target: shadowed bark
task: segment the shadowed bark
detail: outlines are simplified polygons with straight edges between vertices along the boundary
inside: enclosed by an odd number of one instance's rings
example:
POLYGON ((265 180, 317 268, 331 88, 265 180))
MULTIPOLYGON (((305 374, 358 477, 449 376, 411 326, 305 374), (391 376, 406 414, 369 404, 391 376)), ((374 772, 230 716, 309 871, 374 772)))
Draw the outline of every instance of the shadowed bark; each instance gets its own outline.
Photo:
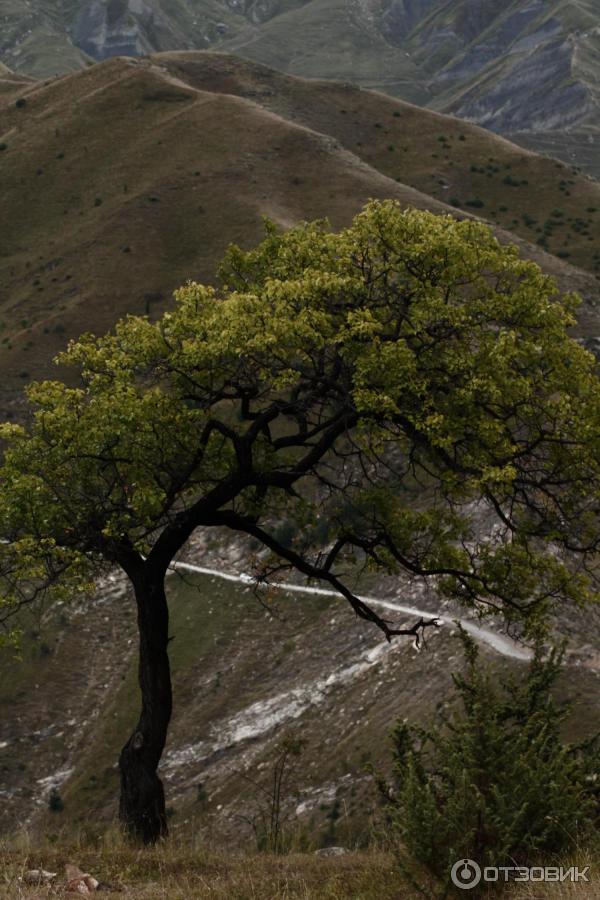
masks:
POLYGON ((165 744, 172 708, 172 697, 170 667, 167 649, 169 616, 163 577, 155 578, 145 574, 136 579, 134 583, 138 614, 139 638, 139 682, 141 691, 142 705, 139 721, 120 754, 121 789, 119 815, 126 830, 131 836, 147 844, 155 842, 167 834, 164 790, 157 769, 165 744))

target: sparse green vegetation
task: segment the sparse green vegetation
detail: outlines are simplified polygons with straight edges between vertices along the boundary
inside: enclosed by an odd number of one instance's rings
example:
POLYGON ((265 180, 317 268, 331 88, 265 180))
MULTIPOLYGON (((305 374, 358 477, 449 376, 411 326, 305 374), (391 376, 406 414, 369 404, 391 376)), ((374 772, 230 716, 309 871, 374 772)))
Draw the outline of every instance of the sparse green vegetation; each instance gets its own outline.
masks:
POLYGON ((56 813, 64 811, 64 803, 57 788, 53 787, 50 791, 48 802, 48 809, 52 812, 56 813))
POLYGON ((459 708, 454 710, 433 729, 425 730, 399 722, 393 732, 395 780, 392 793, 383 779, 378 779, 390 821, 397 835, 400 858, 410 857, 448 885, 451 866, 460 858, 474 859, 480 866, 532 865, 541 854, 568 854, 593 834, 600 820, 600 792, 596 782, 600 756, 600 735, 576 747, 563 743, 559 733, 568 711, 556 703, 551 694, 561 668, 562 653, 555 649, 545 657, 539 645, 526 678, 504 678, 498 686, 482 665, 475 642, 462 631, 467 673, 453 675, 459 708))

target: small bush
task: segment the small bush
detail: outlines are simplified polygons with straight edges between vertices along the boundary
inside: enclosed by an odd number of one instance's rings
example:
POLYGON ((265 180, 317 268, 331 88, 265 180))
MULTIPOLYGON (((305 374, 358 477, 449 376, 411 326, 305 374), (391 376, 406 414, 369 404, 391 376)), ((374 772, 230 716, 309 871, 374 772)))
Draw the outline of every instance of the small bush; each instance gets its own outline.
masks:
POLYGON ((50 792, 48 800, 48 809, 53 812, 62 812, 64 809, 64 803, 57 788, 53 787, 50 792))
POLYGON ((398 851, 401 863, 416 861, 446 882, 453 863, 462 858, 471 858, 483 866, 526 865, 543 853, 565 853, 597 827, 600 811, 600 785, 597 781, 600 758, 600 736, 576 747, 562 742, 559 732, 569 708, 557 704, 550 693, 560 672, 563 651, 555 648, 545 659, 539 647, 525 675, 498 679, 479 665, 477 646, 467 634, 461 632, 467 665, 466 674, 452 675, 461 709, 430 732, 399 722, 393 732, 395 791, 379 778, 391 827, 403 849, 398 851))
POLYGON ((483 208, 485 205, 484 201, 479 198, 473 198, 473 199, 465 201, 465 205, 474 208, 483 208))
POLYGON ((27 102, 25 98, 20 98, 16 100, 15 105, 16 108, 23 108, 25 107, 27 102))

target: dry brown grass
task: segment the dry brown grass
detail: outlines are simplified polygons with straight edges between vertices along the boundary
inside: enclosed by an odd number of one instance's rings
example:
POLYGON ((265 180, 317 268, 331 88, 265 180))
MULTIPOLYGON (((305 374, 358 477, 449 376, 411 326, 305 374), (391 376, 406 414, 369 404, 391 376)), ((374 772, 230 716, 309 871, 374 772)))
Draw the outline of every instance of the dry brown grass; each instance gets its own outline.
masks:
POLYGON ((201 89, 252 97, 255 102, 285 118, 290 117, 315 131, 330 135, 380 173, 418 190, 439 203, 452 203, 453 198, 461 201, 460 209, 483 218, 535 245, 546 222, 558 208, 563 215, 556 217, 547 241, 550 251, 568 253, 567 261, 600 274, 600 261, 595 255, 600 232, 600 184, 575 171, 571 166, 534 153, 471 123, 347 84, 293 78, 249 62, 214 53, 177 53, 159 54, 152 58, 156 63, 201 89), (483 207, 468 206, 467 202, 480 198, 483 207))
MULTIPOLYGON (((444 893, 423 875, 419 889, 409 882, 398 867, 392 853, 379 848, 349 853, 339 857, 321 857, 311 853, 293 853, 283 856, 241 853, 234 846, 229 849, 208 848, 174 838, 154 848, 140 850, 127 845, 114 829, 106 833, 103 840, 93 845, 82 841, 44 843, 33 846, 25 834, 0 848, 0 899, 13 900, 39 900, 60 895, 65 863, 74 863, 101 879, 123 887, 120 897, 156 900, 303 900, 415 900, 419 897, 440 898, 444 893), (55 888, 28 888, 19 880, 28 869, 41 867, 59 874, 55 888)), ((597 879, 598 860, 596 851, 589 848, 578 851, 566 865, 591 865, 591 883, 535 884, 511 884, 507 888, 477 894, 462 892, 459 896, 498 898, 505 900, 593 900, 600 897, 600 883, 597 879)))
POLYGON ((129 847, 112 833, 101 846, 92 847, 75 843, 0 850, 1 869, 0 898, 36 900, 57 895, 57 890, 50 888, 27 888, 18 880, 28 869, 41 866, 50 871, 60 873, 57 882, 63 877, 64 864, 73 862, 100 879, 121 884, 125 890, 119 896, 126 898, 160 898, 166 900, 191 900, 197 898, 216 900, 279 900, 283 898, 301 898, 305 900, 335 900, 352 897, 367 900, 393 900, 398 897, 412 898, 418 895, 404 881, 396 867, 392 856, 382 851, 348 853, 341 857, 322 858, 311 853, 280 856, 261 854, 242 854, 233 847, 228 851, 190 847, 172 840, 156 848, 137 850, 129 847))

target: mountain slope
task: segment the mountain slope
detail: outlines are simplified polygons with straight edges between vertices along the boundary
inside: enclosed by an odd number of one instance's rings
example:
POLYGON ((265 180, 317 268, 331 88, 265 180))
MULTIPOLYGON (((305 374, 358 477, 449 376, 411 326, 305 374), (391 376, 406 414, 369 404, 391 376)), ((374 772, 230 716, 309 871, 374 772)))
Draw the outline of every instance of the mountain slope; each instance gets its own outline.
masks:
POLYGON ((571 168, 527 152, 509 142, 462 121, 345 84, 323 82, 287 77, 267 68, 219 54, 179 53, 157 55, 155 62, 170 73, 204 90, 233 93, 247 98, 285 118, 330 135, 372 167, 398 182, 411 186, 443 203, 471 212, 590 271, 600 272, 600 257, 596 257, 595 245, 599 239, 600 188, 571 168))
MULTIPOLYGON (((554 250, 594 272, 600 260, 591 248, 600 231, 600 186, 480 130, 386 97, 345 86, 294 79, 222 54, 164 54, 145 60, 113 60, 45 84, 7 76, 5 100, 0 100, 0 183, 4 214, 0 223, 0 370, 3 376, 1 401, 4 407, 20 396, 21 385, 30 377, 48 374, 51 356, 83 330, 105 331, 124 312, 153 313, 165 307, 174 289, 189 278, 212 280, 217 262, 230 241, 252 244, 260 238, 264 214, 286 227, 300 219, 328 216, 335 227, 347 222, 369 197, 394 197, 404 203, 443 212, 447 198, 554 250)), ((577 288, 591 301, 599 294, 596 279, 546 254, 539 245, 525 250, 558 276, 564 289, 577 288)), ((598 332, 593 311, 585 332, 598 332)))
POLYGON ((224 46, 258 61, 273 64, 294 74, 328 77, 334 72, 369 87, 374 87, 480 124, 517 141, 587 167, 596 177, 600 177, 600 161, 589 153, 589 145, 600 140, 600 102, 598 82, 600 67, 600 32, 595 4, 589 0, 531 0, 527 3, 492 0, 461 0, 457 3, 446 0, 395 0, 387 5, 374 0, 359 4, 347 3, 346 27, 351 27, 353 38, 349 43, 342 28, 325 24, 318 38, 314 38, 305 20, 318 7, 314 0, 300 11, 285 13, 253 28, 253 35, 242 34, 226 40, 224 46), (348 61, 353 55, 357 62, 354 71, 348 61))
POLYGON ((334 139, 287 120, 245 98, 200 90, 152 62, 114 60, 58 81, 28 84, 17 100, 10 96, 0 107, 0 189, 3 199, 0 269, 0 319, 4 397, 30 376, 47 373, 51 357, 70 337, 88 328, 104 332, 121 314, 154 311, 169 301, 172 291, 189 278, 212 280, 217 262, 231 241, 253 244, 262 236, 264 214, 285 227, 301 219, 329 215, 334 226, 347 222, 369 197, 395 197, 406 204, 442 209, 439 203, 385 177, 342 148, 334 139))
POLYGON ((598 73, 600 69, 600 33, 594 0, 536 0, 504 2, 497 0, 308 0, 243 0, 62 0, 58 2, 13 0, 5 17, 0 42, 0 58, 14 69, 43 77, 83 66, 91 59, 173 50, 218 47, 297 75, 348 80, 475 121, 497 132, 513 136, 517 142, 579 163, 600 178, 600 161, 590 150, 600 138, 598 73))
POLYGON ((0 31, 0 57, 11 69, 38 77, 45 77, 82 68, 92 60, 73 42, 70 23, 78 5, 71 0, 61 0, 57 3, 43 0, 32 3, 25 0, 11 0, 2 5, 2 27, 0 31))

